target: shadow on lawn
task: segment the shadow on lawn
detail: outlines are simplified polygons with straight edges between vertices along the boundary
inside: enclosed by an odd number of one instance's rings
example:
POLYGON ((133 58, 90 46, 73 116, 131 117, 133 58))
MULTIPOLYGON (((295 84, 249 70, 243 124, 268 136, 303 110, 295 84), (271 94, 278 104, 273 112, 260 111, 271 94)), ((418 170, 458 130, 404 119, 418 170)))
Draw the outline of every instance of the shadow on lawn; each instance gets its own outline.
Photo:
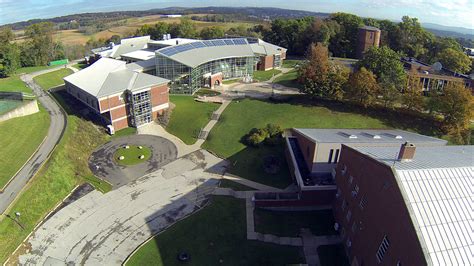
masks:
POLYGON ((307 95, 294 95, 292 96, 280 99, 259 99, 262 101, 274 104, 289 104, 307 107, 323 107, 335 112, 346 113, 353 113, 368 116, 379 120, 389 127, 398 129, 415 131, 415 132, 426 135, 440 137, 444 134, 441 129, 441 122, 434 119, 429 114, 420 114, 404 109, 399 108, 393 110, 389 110, 382 107, 370 107, 366 108, 347 102, 332 101, 320 99, 313 99, 307 95))

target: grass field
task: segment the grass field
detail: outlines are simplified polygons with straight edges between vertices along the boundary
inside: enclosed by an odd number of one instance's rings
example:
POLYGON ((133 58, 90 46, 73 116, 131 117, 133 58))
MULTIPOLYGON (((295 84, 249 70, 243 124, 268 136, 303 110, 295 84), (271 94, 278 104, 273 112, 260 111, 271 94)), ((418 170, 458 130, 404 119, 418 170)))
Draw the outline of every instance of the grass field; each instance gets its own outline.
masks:
POLYGON ((145 162, 147 160, 151 157, 151 149, 145 146, 141 146, 141 149, 139 146, 129 145, 128 149, 124 147, 120 148, 114 153, 114 157, 116 161, 118 164, 127 166, 128 165, 133 165, 145 162), (124 157, 123 161, 118 158, 122 156, 124 157), (142 159, 138 158, 142 155, 145 157, 142 159))
POLYGON ((283 74, 275 79, 274 82, 275 83, 288 87, 300 88, 303 86, 300 84, 296 82, 298 75, 297 71, 294 69, 284 74, 283 74))
POLYGON ((321 106, 310 106, 296 102, 284 103, 275 103, 264 101, 247 99, 239 102, 233 102, 229 105, 221 116, 220 121, 213 129, 203 147, 218 155, 229 159, 231 163, 230 173, 258 182, 269 185, 283 188, 291 183, 282 145, 270 147, 266 146, 259 148, 247 147, 239 140, 253 128, 261 128, 272 122, 284 128, 300 127, 321 128, 384 128, 388 127, 386 123, 378 119, 366 115, 353 113, 346 110, 337 111, 321 106), (282 164, 278 175, 268 174, 263 169, 263 158, 269 155, 276 156, 282 164))
POLYGON ((29 233, 40 220, 77 185, 82 183, 92 175, 87 163, 87 160, 92 151, 100 144, 105 142, 105 135, 96 130, 92 124, 71 115, 68 119, 68 125, 64 137, 50 159, 30 183, 13 205, 10 212, 21 212, 21 222, 25 229, 24 231, 14 222, 10 219, 5 217, 0 223, 0 262, 4 262, 7 258, 29 233))
POLYGON ((317 250, 320 260, 321 266, 346 266, 350 265, 348 259, 344 250, 344 246, 341 244, 339 245, 325 245, 319 246, 317 250))
POLYGON ((0 91, 22 92, 26 93, 30 93, 32 92, 30 88, 24 83, 21 80, 19 75, 13 75, 13 76, 5 78, 0 78, 0 91))
POLYGON ((63 68, 58 70, 41 75, 34 78, 34 81, 44 89, 46 90, 50 88, 58 86, 64 84, 63 78, 73 73, 73 71, 67 68, 63 68))
POLYGON ((287 236, 292 237, 296 237, 300 235, 300 228, 309 228, 314 235, 333 235, 338 233, 334 229, 334 218, 331 210, 309 211, 272 211, 260 209, 255 209, 254 215, 255 219, 255 228, 256 232, 267 234, 271 234, 284 237, 287 236))
POLYGON ((227 179, 222 179, 220 182, 220 183, 219 187, 224 188, 229 188, 234 190, 235 191, 251 191, 255 190, 255 189, 241 184, 227 179))
POLYGON ((177 223, 142 246, 131 258, 127 265, 180 265, 176 258, 179 252, 186 251, 191 258, 187 265, 282 265, 304 263, 301 248, 275 245, 254 241, 247 241, 246 236, 246 226, 245 201, 237 199, 224 197, 214 197, 212 203, 197 213, 177 223))
POLYGON ((117 138, 125 136, 134 135, 137 133, 137 129, 132 127, 128 127, 115 132, 115 134, 110 138, 117 138))
POLYGON ((87 68, 89 66, 85 63, 79 63, 72 66, 73 67, 77 69, 80 70, 87 68))
POLYGON ((50 122, 50 118, 47 112, 42 108, 40 108, 40 112, 30 115, 11 119, 6 121, 0 122, 0 139, 2 144, 0 146, 0 189, 3 188, 10 179, 23 165, 36 150, 43 140, 47 133, 50 122))
POLYGON ((260 82, 267 81, 273 77, 273 76, 278 74, 281 73, 281 70, 273 69, 272 70, 264 71, 254 71, 253 76, 254 79, 260 82))
POLYGON ((287 68, 294 68, 298 65, 302 64, 305 61, 303 60, 293 60, 287 59, 283 61, 282 66, 282 67, 287 68))
POLYGON ((170 95, 170 101, 176 105, 171 114, 171 117, 169 123, 166 128, 168 132, 178 137, 187 144, 192 144, 196 142, 199 132, 209 121, 213 113, 219 106, 219 104, 209 103, 203 103, 195 101, 193 96, 175 95, 170 95))

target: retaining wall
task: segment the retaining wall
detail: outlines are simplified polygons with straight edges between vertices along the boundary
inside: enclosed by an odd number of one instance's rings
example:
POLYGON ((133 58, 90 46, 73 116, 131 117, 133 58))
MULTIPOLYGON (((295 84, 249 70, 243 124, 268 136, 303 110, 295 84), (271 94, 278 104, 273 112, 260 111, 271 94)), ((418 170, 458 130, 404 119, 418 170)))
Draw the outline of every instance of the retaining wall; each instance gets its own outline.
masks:
POLYGON ((32 114, 39 112, 39 108, 37 102, 37 100, 26 100, 28 101, 24 101, 24 103, 16 108, 9 111, 5 113, 0 115, 0 122, 8 120, 13 118, 20 117, 32 114))

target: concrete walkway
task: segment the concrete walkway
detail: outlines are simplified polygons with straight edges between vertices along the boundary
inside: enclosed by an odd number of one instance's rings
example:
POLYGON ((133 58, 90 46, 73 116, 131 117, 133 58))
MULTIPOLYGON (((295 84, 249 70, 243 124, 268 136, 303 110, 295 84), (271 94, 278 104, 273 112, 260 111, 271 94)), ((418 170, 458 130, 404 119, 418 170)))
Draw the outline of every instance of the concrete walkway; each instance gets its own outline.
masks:
POLYGON ((38 85, 34 82, 33 78, 37 76, 64 68, 64 66, 60 66, 58 67, 44 70, 22 75, 21 79, 31 88, 37 99, 50 115, 50 125, 46 136, 44 140, 37 150, 25 164, 16 174, 4 190, 4 191, 0 193, 0 213, 4 213, 30 179, 32 179, 37 172, 48 159, 51 153, 59 142, 66 128, 67 118, 60 107, 53 98, 38 85))
POLYGON ((230 180, 241 184, 255 189, 267 192, 282 192, 283 190, 266 185, 242 178, 238 176, 227 173, 225 174, 224 174, 222 178, 230 180))
POLYGON ((26 242, 25 247, 29 249, 28 253, 20 256, 19 260, 21 265, 63 265, 67 264, 94 265, 121 265, 131 252, 149 238, 164 230, 175 222, 184 218, 203 206, 219 182, 214 175, 224 171, 225 165, 222 160, 205 151, 197 151, 168 164, 161 169, 106 194, 93 191, 60 210, 36 230, 26 242))
POLYGON ((321 236, 314 236, 309 229, 301 229, 301 235, 303 243, 303 249, 305 256, 307 264, 311 266, 313 265, 317 266, 321 265, 320 263, 319 256, 317 250, 319 246, 324 245, 332 245, 339 244, 342 242, 339 235, 321 236))
MULTIPOLYGON (((224 100, 220 107, 213 113, 219 116, 223 113, 226 108, 226 107, 232 102, 228 100, 224 100)), ((212 120, 212 118, 204 128, 203 131, 208 132, 210 132, 214 126, 218 123, 218 120, 212 120)), ((205 139, 198 139, 194 145, 198 145, 200 148, 202 145, 205 141, 205 139)))

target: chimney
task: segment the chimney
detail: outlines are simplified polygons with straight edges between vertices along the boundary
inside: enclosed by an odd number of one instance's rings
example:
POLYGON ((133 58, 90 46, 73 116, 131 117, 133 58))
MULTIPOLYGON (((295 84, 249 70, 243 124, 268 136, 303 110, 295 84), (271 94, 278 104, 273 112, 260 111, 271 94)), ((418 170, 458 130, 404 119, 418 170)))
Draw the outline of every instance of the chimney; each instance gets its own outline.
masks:
POLYGON ((406 143, 402 144, 399 152, 398 159, 400 161, 410 161, 414 158, 416 149, 415 145, 411 143, 405 142, 406 143))

